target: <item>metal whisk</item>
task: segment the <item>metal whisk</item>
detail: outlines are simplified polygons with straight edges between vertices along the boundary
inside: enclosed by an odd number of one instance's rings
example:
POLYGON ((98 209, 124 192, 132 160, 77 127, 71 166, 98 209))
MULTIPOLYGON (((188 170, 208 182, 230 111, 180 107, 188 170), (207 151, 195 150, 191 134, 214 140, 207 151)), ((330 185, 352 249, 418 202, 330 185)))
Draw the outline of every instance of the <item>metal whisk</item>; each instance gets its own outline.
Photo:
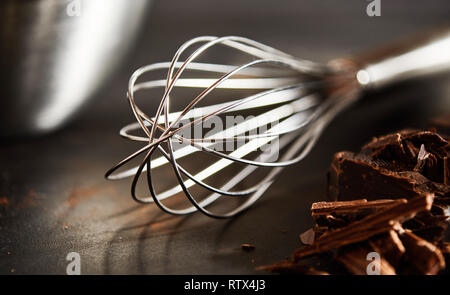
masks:
POLYGON ((262 196, 284 167, 300 162, 311 150, 322 132, 335 116, 356 101, 364 89, 380 87, 405 79, 450 69, 450 30, 445 29, 417 36, 366 55, 352 58, 336 59, 325 65, 297 58, 273 48, 243 37, 216 37, 208 36, 195 38, 185 43, 178 49, 171 62, 151 64, 140 68, 134 72, 129 81, 127 97, 137 122, 126 126, 120 130, 121 136, 134 141, 143 142, 144 146, 118 163, 106 173, 105 178, 115 180, 134 176, 130 192, 135 200, 142 203, 155 203, 163 210, 172 214, 188 214, 199 211, 211 217, 220 218, 232 217, 246 209, 262 196), (184 135, 183 131, 199 126, 218 116, 237 112, 250 112, 258 115, 225 129, 198 138, 184 135), (251 57, 250 61, 239 66, 194 62, 204 53, 220 44, 251 57), (155 115, 149 117, 135 102, 135 92, 157 87, 165 89, 155 115), (156 193, 152 176, 152 170, 167 164, 172 165, 178 184, 160 193, 156 193), (246 97, 209 105, 201 106, 211 92, 218 89, 252 89, 255 93, 246 97), (193 175, 179 163, 180 158, 202 152, 218 157, 216 161, 193 175), (176 87, 203 89, 181 111, 171 112, 171 97, 176 87), (228 197, 243 197, 244 201, 225 214, 213 213, 207 207, 219 199, 228 197), (247 165, 230 177, 225 183, 218 186, 205 182, 234 163, 239 163, 247 165), (161 201, 183 192, 191 204, 181 209, 172 209, 161 201), (268 171, 257 183, 246 189, 235 189, 240 183, 244 183, 248 176, 263 167, 269 167, 268 171), (136 82, 143 74, 162 69, 168 69, 167 79, 136 82), (137 197, 136 188, 139 178, 145 171, 151 196, 137 197), (218 143, 241 141, 241 145, 228 153, 216 148, 218 143), (116 170, 141 154, 145 154, 140 164, 136 167, 118 172, 116 170), (210 194, 200 200, 194 198, 191 188, 197 185, 209 190, 210 194), (207 74, 218 73, 220 78, 185 78, 187 71, 207 74), (194 48, 192 52, 184 61, 180 61, 182 54, 194 48), (269 122, 271 127, 261 132, 256 132, 269 122), (264 151, 260 148, 270 145, 275 146, 264 151), (144 132, 144 136, 134 133, 139 129, 144 132), (154 156, 157 149, 162 156, 154 156), (174 143, 183 143, 177 149, 174 143))

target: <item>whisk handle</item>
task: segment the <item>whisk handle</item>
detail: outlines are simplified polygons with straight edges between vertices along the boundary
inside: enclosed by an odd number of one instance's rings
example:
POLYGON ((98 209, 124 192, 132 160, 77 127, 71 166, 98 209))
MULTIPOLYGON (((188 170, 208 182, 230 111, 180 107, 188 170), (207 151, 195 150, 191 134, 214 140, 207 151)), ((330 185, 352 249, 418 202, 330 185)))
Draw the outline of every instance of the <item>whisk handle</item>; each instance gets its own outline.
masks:
POLYGON ((357 80, 362 85, 371 88, 379 88, 397 82, 409 79, 438 73, 446 71, 450 71, 450 27, 447 26, 413 36, 408 39, 399 41, 359 56, 352 58, 360 70, 357 73, 357 80))

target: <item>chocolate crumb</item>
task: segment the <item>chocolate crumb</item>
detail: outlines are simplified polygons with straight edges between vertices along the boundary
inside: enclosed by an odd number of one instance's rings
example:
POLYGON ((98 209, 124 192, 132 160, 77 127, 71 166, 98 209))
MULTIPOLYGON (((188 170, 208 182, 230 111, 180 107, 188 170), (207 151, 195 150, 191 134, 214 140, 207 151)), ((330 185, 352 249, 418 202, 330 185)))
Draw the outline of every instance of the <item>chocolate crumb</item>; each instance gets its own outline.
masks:
POLYGON ((300 241, 305 245, 311 245, 314 243, 315 237, 315 233, 313 228, 310 229, 301 234, 300 235, 300 241))

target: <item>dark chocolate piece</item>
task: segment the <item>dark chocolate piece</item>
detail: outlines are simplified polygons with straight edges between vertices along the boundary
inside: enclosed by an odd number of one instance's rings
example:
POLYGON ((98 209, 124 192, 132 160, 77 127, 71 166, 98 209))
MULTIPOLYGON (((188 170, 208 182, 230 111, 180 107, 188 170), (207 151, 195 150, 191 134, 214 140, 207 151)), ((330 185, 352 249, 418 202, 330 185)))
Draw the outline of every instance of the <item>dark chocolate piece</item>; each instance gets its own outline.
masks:
POLYGON ((300 241, 305 245, 311 245, 314 243, 315 239, 315 232, 313 228, 310 229, 301 234, 300 235, 300 241))
POLYGON ((344 266, 351 274, 360 275, 364 275, 371 274, 371 270, 375 273, 372 274, 389 275, 396 275, 396 272, 393 266, 382 256, 380 256, 379 261, 379 265, 373 267, 375 268, 379 267, 379 269, 372 269, 371 261, 367 259, 369 253, 374 252, 374 249, 367 245, 355 245, 355 247, 347 247, 341 250, 335 259, 344 266))
POLYGON ((440 248, 442 253, 445 255, 448 254, 450 254, 450 243, 448 242, 441 242, 439 245, 440 248))
POLYGON ((434 193, 439 196, 445 196, 450 197, 450 162, 449 158, 450 146, 448 139, 434 132, 430 131, 405 130, 400 132, 376 138, 362 148, 361 153, 341 152, 336 154, 331 165, 328 177, 328 193, 331 200, 348 200, 365 198, 374 199, 380 196, 391 198, 403 197, 408 198, 425 193, 434 193))
POLYGON ((414 234, 409 231, 406 231, 400 234, 400 238, 406 249, 405 256, 405 262, 411 267, 407 269, 412 268, 420 274, 432 275, 437 274, 443 269, 445 268, 445 260, 443 255, 441 251, 438 247, 414 234))
POLYGON ((314 255, 314 258, 335 257, 329 263, 338 267, 330 272, 358 274, 366 274, 371 265, 367 255, 371 252, 379 253, 381 274, 436 274, 445 272, 445 265, 449 263, 450 247, 448 243, 443 241, 446 237, 450 214, 450 137, 437 134, 435 130, 424 131, 406 130, 376 138, 362 148, 361 153, 343 152, 335 154, 328 176, 328 194, 330 199, 341 201, 313 203, 311 213, 316 224, 313 228, 300 235, 303 246, 294 251, 291 261, 274 265, 270 270, 282 273, 314 273, 301 263, 302 259, 314 255))
MULTIPOLYGON (((443 255, 444 255, 446 266, 448 266, 450 265, 450 243, 448 242, 440 242, 439 245, 438 245, 443 255)), ((448 267, 444 270, 443 274, 449 274, 450 272, 448 267)))
POLYGON ((446 185, 450 185, 450 155, 447 155, 443 160, 443 183, 446 185))
POLYGON ((314 229, 315 236, 315 240, 316 239, 322 235, 330 230, 327 226, 319 226, 316 224, 313 229, 314 229))
POLYGON ((374 200, 382 196, 386 198, 412 198, 427 193, 435 193, 442 196, 450 196, 450 186, 432 182, 418 172, 412 171, 394 171, 388 169, 390 165, 380 160, 374 161, 362 154, 356 154, 349 152, 340 152, 335 155, 328 174, 328 192, 330 200, 354 200, 364 198, 370 200, 374 200))
POLYGON ((367 201, 365 198, 361 200, 329 202, 321 202, 313 203, 311 209, 313 218, 318 226, 326 226, 330 229, 342 227, 354 221, 359 220, 364 217, 381 209, 391 207, 407 201, 403 199, 367 201))
MULTIPOLYGON (((412 231, 413 233, 430 242, 435 243, 442 240, 448 227, 448 217, 444 215, 436 215, 429 211, 424 211, 418 213, 414 218, 404 223, 402 226, 412 231)), ((431 207, 436 209, 436 206, 431 207)))
POLYGON ((405 248, 396 231, 391 230, 387 233, 373 238, 368 242, 376 252, 380 254, 380 256, 387 260, 390 264, 396 268, 400 265, 403 256, 405 252, 405 248))
POLYGON ((367 155, 374 160, 382 160, 387 162, 392 165, 392 170, 414 171, 418 164, 423 166, 421 171, 424 176, 433 181, 443 183, 443 160, 449 154, 447 149, 448 141, 435 132, 428 131, 408 130, 398 132, 374 139, 363 147, 361 152, 367 155))
POLYGON ((336 153, 328 175, 328 193, 331 200, 351 200, 365 198, 372 200, 381 197, 396 198, 400 197, 409 198, 427 193, 434 193, 436 197, 435 204, 430 213, 423 214, 403 225, 428 241, 436 242, 442 239, 448 227, 448 218, 450 211, 450 166, 449 154, 450 148, 448 139, 432 131, 405 130, 400 132, 376 138, 362 148, 361 153, 357 154, 346 152, 336 153), (427 217, 425 221, 420 221, 420 216, 427 217))
POLYGON ((315 240, 314 245, 305 246, 298 249, 292 254, 295 261, 307 256, 327 251, 351 244, 366 240, 374 235, 390 231, 395 228, 396 225, 414 217, 419 212, 430 209, 433 201, 434 196, 430 194, 424 196, 420 196, 407 201, 402 202, 398 205, 379 210, 375 213, 371 214, 360 220, 352 223, 347 226, 327 232, 315 240))
POLYGON ((282 261, 272 265, 259 267, 258 266, 257 270, 262 270, 283 274, 293 274, 316 275, 329 275, 329 273, 325 271, 319 270, 311 266, 306 265, 301 263, 296 263, 292 261, 282 261))

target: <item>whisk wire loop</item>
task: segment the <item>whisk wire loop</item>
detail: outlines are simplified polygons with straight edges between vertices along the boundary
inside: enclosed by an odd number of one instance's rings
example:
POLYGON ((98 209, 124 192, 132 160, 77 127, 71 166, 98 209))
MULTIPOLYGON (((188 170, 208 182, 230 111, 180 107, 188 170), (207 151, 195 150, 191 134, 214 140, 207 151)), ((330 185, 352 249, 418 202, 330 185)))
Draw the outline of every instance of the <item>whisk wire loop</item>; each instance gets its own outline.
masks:
POLYGON ((343 85, 354 83, 351 76, 339 75, 326 66, 294 57, 278 50, 250 39, 234 36, 220 37, 204 36, 192 39, 182 45, 174 55, 171 62, 151 64, 138 69, 132 74, 128 86, 127 97, 137 122, 121 128, 120 135, 130 140, 146 143, 143 147, 118 163, 106 173, 106 178, 115 180, 133 176, 131 191, 132 197, 139 203, 154 203, 165 212, 177 215, 189 214, 198 211, 210 217, 223 218, 234 216, 251 206, 268 188, 284 167, 300 162, 310 151, 317 141, 322 131, 335 115, 353 102, 358 95, 358 87, 343 87, 331 89, 329 76, 349 82, 343 85), (199 126, 214 117, 239 111, 254 111, 260 109, 264 111, 255 117, 205 137, 198 138, 183 135, 182 131, 199 126), (218 44, 257 58, 239 66, 205 63, 195 61, 204 53, 218 44), (150 117, 136 104, 135 92, 164 86, 164 92, 154 115, 150 117), (212 105, 198 106, 211 92, 220 89, 251 89, 261 91, 249 96, 212 105), (179 184, 160 193, 155 191, 152 174, 155 169, 170 163, 179 184), (214 163, 195 174, 191 173, 177 161, 181 158, 197 153, 205 152, 219 158, 214 163), (180 111, 170 112, 170 98, 174 87, 187 88, 201 88, 201 92, 180 111), (206 208, 221 197, 245 197, 243 203, 226 213, 215 213, 206 208), (205 180, 223 171, 235 162, 247 165, 219 187, 206 183, 205 180), (270 168, 266 175, 255 184, 246 189, 232 190, 260 167, 270 168), (181 209, 174 209, 165 205, 162 201, 183 192, 191 205, 181 209), (167 69, 166 79, 138 82, 141 75, 161 69, 167 69), (216 73, 221 76, 215 79, 205 78, 182 78, 182 74, 188 70, 216 73), (145 172, 150 196, 140 197, 136 191, 140 176, 145 172), (245 142, 229 153, 214 149, 219 142, 245 142), (196 185, 212 192, 198 202, 189 189, 196 185), (140 164, 136 167, 116 172, 120 168, 141 154, 146 154, 140 164), (246 158, 263 146, 276 144, 279 149, 270 149, 250 159, 246 158), (181 56, 189 49, 202 42, 184 61, 180 62, 181 56), (264 124, 271 123, 272 127, 260 133, 251 134, 264 124), (324 88, 332 90, 325 100, 321 92, 324 88), (175 150, 173 140, 187 144, 175 150), (280 159, 276 159, 279 151, 288 148, 280 159), (135 135, 135 131, 141 129, 146 136, 135 135), (160 151, 161 157, 154 158, 155 150, 160 151), (190 123, 179 124, 184 120, 190 123), (161 134, 156 137, 157 129, 161 134), (162 145, 166 142, 166 150, 162 145))

